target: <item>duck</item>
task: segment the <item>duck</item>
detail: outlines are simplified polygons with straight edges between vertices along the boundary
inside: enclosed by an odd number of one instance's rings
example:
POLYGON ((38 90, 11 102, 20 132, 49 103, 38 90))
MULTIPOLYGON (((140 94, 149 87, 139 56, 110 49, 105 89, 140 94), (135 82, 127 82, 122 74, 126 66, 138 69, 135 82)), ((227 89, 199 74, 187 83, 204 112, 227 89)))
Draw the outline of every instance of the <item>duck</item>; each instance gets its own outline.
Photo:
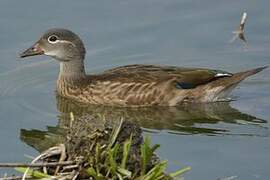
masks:
POLYGON ((53 28, 46 31, 32 46, 21 53, 19 57, 23 58, 31 56, 44 55, 49 56, 56 60, 60 63, 60 68, 58 78, 56 84, 56 92, 59 96, 70 99, 83 104, 92 104, 108 106, 138 107, 147 106, 175 106, 187 103, 208 103, 226 100, 233 89, 244 79, 259 72, 268 67, 268 66, 261 67, 235 73, 231 73, 221 70, 202 68, 193 68, 161 65, 135 64, 122 66, 110 69, 98 74, 87 74, 85 70, 85 66, 84 62, 85 58, 86 50, 83 42, 79 36, 70 30, 61 28, 53 28))

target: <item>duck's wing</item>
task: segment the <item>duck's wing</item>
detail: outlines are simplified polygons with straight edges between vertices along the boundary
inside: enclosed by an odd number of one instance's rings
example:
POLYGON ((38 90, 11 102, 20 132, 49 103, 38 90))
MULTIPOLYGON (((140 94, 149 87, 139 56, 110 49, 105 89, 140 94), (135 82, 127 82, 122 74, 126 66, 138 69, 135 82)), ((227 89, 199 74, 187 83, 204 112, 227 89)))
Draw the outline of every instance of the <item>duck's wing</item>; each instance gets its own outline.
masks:
POLYGON ((111 81, 123 83, 131 82, 140 83, 162 82, 173 79, 177 83, 177 87, 184 89, 195 88, 196 86, 204 84, 222 77, 232 76, 232 74, 224 71, 218 70, 207 69, 199 68, 185 68, 173 66, 167 66, 145 65, 141 65, 135 64, 137 65, 131 65, 123 66, 111 69, 106 71, 102 74, 97 76, 99 80, 107 81, 111 81))

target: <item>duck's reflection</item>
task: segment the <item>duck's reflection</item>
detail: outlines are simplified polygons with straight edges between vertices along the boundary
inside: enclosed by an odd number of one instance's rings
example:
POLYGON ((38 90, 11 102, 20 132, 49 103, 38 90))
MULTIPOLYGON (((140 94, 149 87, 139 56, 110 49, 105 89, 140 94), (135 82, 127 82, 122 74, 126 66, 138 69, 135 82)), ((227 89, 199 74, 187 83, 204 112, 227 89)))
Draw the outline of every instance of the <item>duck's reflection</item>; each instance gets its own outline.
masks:
POLYGON ((48 131, 30 130, 21 130, 21 139, 38 150, 43 150, 61 140, 65 132, 61 129, 64 129, 70 125, 70 112, 73 112, 75 119, 82 118, 89 116, 94 117, 95 120, 88 121, 95 126, 100 128, 106 123, 112 124, 121 118, 136 124, 146 130, 152 130, 154 131, 165 130, 171 133, 187 134, 222 135, 246 135, 255 136, 260 135, 257 130, 253 131, 248 130, 251 128, 242 128, 251 126, 261 129, 267 129, 262 125, 268 121, 259 119, 251 115, 243 113, 236 109, 230 106, 229 102, 224 102, 207 104, 187 105, 175 107, 156 107, 134 108, 112 107, 79 104, 66 98, 57 97, 57 108, 60 112, 59 119, 59 123, 57 127, 48 127, 48 131), (247 129, 247 133, 242 131, 247 129))
POLYGON ((85 114, 90 114, 96 116, 96 118, 111 120, 118 119, 121 117, 137 124, 143 128, 153 130, 166 130, 172 132, 190 134, 204 134, 213 135, 225 132, 229 134, 230 130, 228 129, 216 128, 206 128, 212 124, 218 125, 219 123, 243 125, 254 125, 259 126, 268 121, 260 119, 248 114, 243 113, 236 109, 230 106, 229 102, 225 102, 204 104, 196 104, 173 107, 147 107, 133 108, 113 107, 97 106, 91 105, 86 106, 58 96, 57 107, 61 114, 59 121, 59 126, 65 126, 65 124, 69 122, 69 113, 72 112, 77 116, 81 116, 85 114))

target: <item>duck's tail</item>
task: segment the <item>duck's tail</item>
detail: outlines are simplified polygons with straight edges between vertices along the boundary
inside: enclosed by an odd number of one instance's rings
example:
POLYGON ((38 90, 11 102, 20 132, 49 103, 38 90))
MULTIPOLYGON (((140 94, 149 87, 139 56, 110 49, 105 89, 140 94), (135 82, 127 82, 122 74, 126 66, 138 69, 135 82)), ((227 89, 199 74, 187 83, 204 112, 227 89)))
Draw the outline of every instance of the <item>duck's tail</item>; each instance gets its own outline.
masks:
POLYGON ((229 77, 227 77, 219 78, 205 85, 199 86, 196 88, 193 95, 201 102, 211 102, 220 101, 226 99, 227 97, 231 92, 242 80, 263 70, 269 66, 263 66, 265 67, 261 67, 241 72, 236 73, 229 77))

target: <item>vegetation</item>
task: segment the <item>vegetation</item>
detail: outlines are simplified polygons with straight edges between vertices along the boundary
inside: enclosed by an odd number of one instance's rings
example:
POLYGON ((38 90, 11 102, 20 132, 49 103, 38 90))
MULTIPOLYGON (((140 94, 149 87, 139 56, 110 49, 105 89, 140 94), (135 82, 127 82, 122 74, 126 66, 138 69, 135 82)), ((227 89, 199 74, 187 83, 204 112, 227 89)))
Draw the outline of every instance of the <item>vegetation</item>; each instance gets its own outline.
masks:
MULTIPOLYGON (((109 179, 116 180, 144 180, 175 179, 190 169, 190 167, 184 168, 172 173, 166 173, 167 161, 160 161, 155 152, 159 147, 159 145, 151 145, 150 137, 147 137, 143 140, 141 140, 141 133, 134 131, 135 127, 121 120, 119 124, 110 130, 105 128, 101 131, 94 131, 86 136, 82 129, 78 129, 76 123, 78 121, 72 121, 72 127, 70 127, 66 142, 50 148, 34 159, 31 164, 17 164, 15 169, 19 172, 24 173, 21 179, 88 179, 105 180, 109 179), (129 136, 126 136, 125 129, 128 129, 129 136), (81 137, 80 132, 85 135, 81 137), (131 126, 134 130, 129 130, 131 126)), ((80 124, 80 128, 88 128, 86 125, 82 127, 80 124)))
POLYGON ((94 179, 99 180, 112 179, 116 179, 149 180, 168 179, 172 179, 180 176, 187 171, 190 170, 190 166, 185 168, 169 174, 166 174, 165 172, 167 165, 167 161, 161 161, 157 163, 152 167, 148 168, 151 163, 151 160, 154 155, 155 150, 159 147, 158 145, 150 146, 150 139, 146 138, 144 143, 141 146, 141 169, 139 173, 136 169, 127 169, 127 161, 129 154, 132 138, 127 139, 122 148, 122 152, 120 145, 117 143, 111 146, 106 147, 106 148, 99 145, 96 146, 96 152, 95 156, 89 158, 88 167, 82 167, 82 162, 79 169, 77 165, 73 165, 74 169, 68 173, 60 172, 57 174, 55 174, 56 168, 57 166, 53 167, 45 174, 41 168, 28 170, 28 168, 21 167, 15 169, 18 171, 23 173, 27 172, 27 178, 44 179, 44 178, 53 179, 64 179, 70 177, 75 174, 78 176, 75 177, 80 177, 84 179, 94 179), (78 173, 74 173, 75 170, 78 173), (118 158, 121 157, 121 159, 118 158))

